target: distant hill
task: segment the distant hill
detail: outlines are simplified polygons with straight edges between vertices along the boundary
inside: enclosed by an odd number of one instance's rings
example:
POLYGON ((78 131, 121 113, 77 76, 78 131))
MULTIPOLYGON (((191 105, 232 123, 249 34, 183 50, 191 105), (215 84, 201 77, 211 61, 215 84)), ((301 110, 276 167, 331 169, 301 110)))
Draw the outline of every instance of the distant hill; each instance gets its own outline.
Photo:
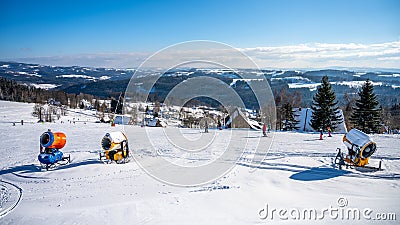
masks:
POLYGON ((85 83, 90 83, 105 80, 121 80, 130 78, 133 74, 135 70, 126 70, 103 68, 80 67, 76 66, 66 67, 50 66, 34 64, 29 64, 13 62, 0 62, 0 76, 10 80, 14 80, 20 83, 31 84, 37 87, 48 89, 54 88, 57 89, 63 89, 73 85, 85 83))
POLYGON ((130 79, 126 79, 122 80, 108 80, 95 82, 75 84, 63 89, 65 92, 77 94, 82 93, 90 94, 96 96, 105 98, 114 96, 115 97, 119 96, 120 92, 124 93, 128 84, 130 79))
MULTIPOLYGON (((230 85, 243 97, 247 100, 247 107, 253 108, 256 104, 246 82, 240 79, 237 73, 254 73, 258 76, 264 76, 269 82, 273 91, 277 92, 283 88, 287 88, 289 93, 300 92, 302 97, 302 102, 297 105, 305 107, 310 105, 313 96, 323 76, 327 75, 336 93, 340 105, 345 105, 345 92, 349 96, 355 96, 358 90, 366 79, 370 79, 374 85, 375 92, 378 96, 379 100, 383 106, 390 106, 400 103, 400 75, 398 70, 391 71, 371 71, 371 69, 363 70, 359 68, 355 71, 348 70, 330 69, 308 71, 298 70, 265 70, 259 71, 239 69, 235 71, 223 69, 203 69, 190 68, 186 69, 175 69, 164 73, 155 85, 154 94, 162 98, 166 96, 171 89, 177 84, 189 78, 197 76, 211 76, 217 78, 230 85)), ((60 67, 12 62, 0 62, 0 76, 21 83, 47 89, 63 90, 68 93, 85 93, 102 97, 117 96, 126 89, 130 79, 134 74, 135 70, 130 69, 95 68, 74 66, 70 67, 60 67)), ((140 71, 145 75, 142 79, 161 72, 154 70, 140 71)))

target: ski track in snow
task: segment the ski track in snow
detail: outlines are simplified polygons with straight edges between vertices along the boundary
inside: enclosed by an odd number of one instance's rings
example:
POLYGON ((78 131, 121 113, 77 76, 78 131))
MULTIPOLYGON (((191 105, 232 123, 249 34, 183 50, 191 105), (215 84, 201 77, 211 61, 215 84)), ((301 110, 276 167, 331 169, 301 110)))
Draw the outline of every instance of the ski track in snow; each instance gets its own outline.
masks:
MULTIPOLYGON (((378 146, 377 152, 371 157, 370 164, 375 167, 381 159, 384 171, 364 172, 354 169, 339 170, 331 165, 337 153, 336 148, 346 149, 341 140, 343 135, 338 133, 319 141, 319 134, 311 133, 278 132, 270 133, 268 137, 262 137, 260 132, 244 130, 233 130, 239 138, 235 141, 246 143, 245 150, 234 146, 230 151, 235 151, 241 155, 237 161, 227 160, 223 163, 237 163, 235 167, 220 178, 202 186, 186 188, 170 186, 153 179, 143 171, 133 158, 126 164, 106 164, 98 159, 98 154, 101 149, 100 141, 105 133, 125 129, 121 126, 111 127, 107 124, 96 124, 88 112, 70 113, 62 119, 65 123, 37 124, 31 115, 33 104, 5 102, 0 101, 0 129, 2 136, 2 145, 0 161, 0 178, 11 197, 6 197, 0 212, 0 224, 166 224, 250 224, 271 222, 260 220, 257 215, 259 209, 267 203, 279 208, 326 207, 335 203, 340 196, 345 196, 349 201, 349 206, 363 208, 368 207, 380 212, 394 212, 400 217, 400 198, 398 194, 400 186, 400 135, 372 135, 378 146), (47 171, 42 169, 37 159, 39 148, 39 136, 49 128, 55 131, 63 131, 67 136, 67 144, 62 150, 65 155, 71 155, 71 164, 60 165, 47 171), (14 127, 10 121, 20 121, 22 118, 25 122, 23 126, 18 123, 14 127), (257 152, 257 140, 261 140, 259 148, 269 153, 257 152), (68 123, 73 119, 79 123, 68 123)), ((155 150, 144 140, 134 139, 135 135, 143 132, 144 128, 133 127, 129 142, 132 153, 136 157, 146 156, 157 157, 157 152, 169 161, 187 165, 202 165, 219 156, 229 140, 230 130, 217 131, 212 129, 208 135, 216 135, 214 139, 213 151, 205 151, 194 154, 182 154, 162 137, 163 128, 155 128, 147 131, 154 138, 155 150)), ((198 130, 180 129, 184 136, 194 140, 200 135, 198 130)), ((362 224, 366 221, 350 221, 341 221, 350 224, 362 224)), ((277 221, 273 221, 298 224, 299 221, 277 221)), ((328 220, 323 223, 337 224, 335 220, 328 220)), ((155 168, 164 169, 159 165, 150 165, 155 168)), ((300 221, 306 225, 310 221, 300 221)))
POLYGON ((22 189, 18 186, 12 183, 5 181, 0 180, 0 219, 4 217, 17 207, 17 206, 20 202, 22 197, 22 189))

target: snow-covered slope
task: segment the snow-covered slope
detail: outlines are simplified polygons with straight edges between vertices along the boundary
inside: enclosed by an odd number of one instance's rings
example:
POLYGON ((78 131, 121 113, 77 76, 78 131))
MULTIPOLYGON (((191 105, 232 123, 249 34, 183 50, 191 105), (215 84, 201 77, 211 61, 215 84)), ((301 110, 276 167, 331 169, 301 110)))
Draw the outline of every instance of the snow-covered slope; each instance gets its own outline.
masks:
MULTIPOLYGON (((318 134, 284 132, 270 133, 268 137, 261 138, 260 147, 265 150, 271 148, 264 160, 253 161, 253 152, 261 135, 261 131, 251 131, 244 129, 232 130, 237 142, 247 142, 246 149, 234 168, 221 178, 205 185, 187 188, 171 186, 158 181, 148 175, 132 160, 126 164, 104 164, 98 160, 101 139, 106 132, 124 130, 122 126, 111 127, 110 125, 91 122, 90 117, 82 114, 71 114, 62 122, 39 124, 30 115, 34 104, 15 103, 0 101, 0 130, 1 134, 0 165, 1 192, 11 194, 0 209, 0 224, 263 224, 267 223, 306 224, 317 222, 327 224, 363 224, 370 222, 396 223, 396 221, 368 220, 361 215, 360 220, 338 218, 333 220, 327 211, 323 219, 309 219, 294 220, 297 211, 302 212, 306 209, 316 209, 319 218, 325 208, 338 209, 337 213, 354 207, 362 211, 367 208, 372 211, 368 216, 375 218, 378 213, 395 213, 398 221, 400 214, 400 137, 391 135, 372 135, 379 148, 372 157, 371 164, 376 165, 381 158, 385 170, 377 172, 363 172, 356 170, 339 170, 331 166, 331 160, 335 155, 337 147, 344 148, 339 134, 321 141, 318 134), (49 128, 55 131, 63 131, 67 136, 67 143, 63 150, 65 154, 70 154, 72 161, 69 165, 59 167, 50 171, 41 170, 37 158, 39 147, 39 136, 49 128), (18 204, 6 214, 1 214, 12 205, 13 200, 18 204), (25 120, 24 126, 18 123, 14 126, 10 121, 20 121, 25 120), (279 216, 278 210, 287 210, 286 214, 279 216), (74 118, 76 123, 68 123, 74 118), (19 193, 22 197, 18 202, 19 193)), ((156 145, 166 158, 173 161, 179 160, 185 163, 205 163, 210 157, 205 153, 201 153, 195 158, 189 154, 178 155, 171 145, 165 142, 162 136, 165 130, 178 128, 167 128, 149 128, 148 132, 155 137, 160 137, 156 145)), ((136 138, 147 128, 129 127, 130 140, 130 148, 136 156, 153 154, 149 143, 142 139, 136 138)), ((215 141, 224 140, 232 134, 230 130, 210 130, 209 135, 216 135, 215 141)), ((184 137, 194 140, 203 134, 198 130, 188 129, 180 129, 184 137)), ((221 141, 212 144, 217 149, 227 144, 221 141)), ((238 147, 233 147, 232 151, 244 151, 238 147)))

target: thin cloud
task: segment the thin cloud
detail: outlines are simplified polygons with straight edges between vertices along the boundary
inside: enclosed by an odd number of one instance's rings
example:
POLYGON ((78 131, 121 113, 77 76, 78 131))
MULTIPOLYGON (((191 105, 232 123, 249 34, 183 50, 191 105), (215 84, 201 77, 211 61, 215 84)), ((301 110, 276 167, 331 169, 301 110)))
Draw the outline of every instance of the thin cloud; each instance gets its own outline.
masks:
MULTIPOLYGON (((247 55, 262 68, 314 68, 343 67, 393 68, 400 68, 400 41, 372 44, 346 43, 313 43, 283 46, 269 46, 250 48, 237 48, 247 55)), ((136 67, 142 64, 152 54, 144 52, 133 52, 129 53, 100 53, 62 56, 35 57, 12 59, 16 61, 51 65, 68 66, 72 65, 98 67, 129 68, 136 67)), ((171 52, 165 59, 160 56, 155 63, 162 68, 163 60, 169 60, 172 58, 186 58, 189 60, 201 59, 203 57, 210 59, 214 58, 232 65, 237 61, 237 67, 246 66, 245 64, 241 64, 240 59, 230 51, 210 49, 180 49, 179 51, 171 52)))
POLYGON ((267 47, 245 48, 239 49, 251 57, 262 67, 295 68, 304 68, 308 67, 317 68, 341 66, 392 68, 399 68, 400 64, 400 41, 394 41, 396 42, 391 42, 367 45, 354 43, 342 44, 319 43, 305 44, 286 46, 267 47))
POLYGON ((82 54, 59 56, 48 56, 30 57, 11 59, 11 60, 20 62, 59 66, 82 66, 93 67, 116 68, 129 68, 137 66, 145 60, 150 54, 148 53, 142 53, 137 52, 133 53, 102 53, 86 54, 82 54))

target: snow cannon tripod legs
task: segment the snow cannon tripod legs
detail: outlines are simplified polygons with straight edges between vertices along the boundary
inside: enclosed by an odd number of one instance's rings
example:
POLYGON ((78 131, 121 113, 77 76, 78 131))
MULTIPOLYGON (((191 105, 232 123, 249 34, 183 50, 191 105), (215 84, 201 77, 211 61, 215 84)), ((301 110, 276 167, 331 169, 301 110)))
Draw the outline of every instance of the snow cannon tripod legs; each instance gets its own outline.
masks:
POLYGON ((334 161, 334 163, 336 166, 337 164, 340 171, 344 165, 346 169, 351 168, 349 169, 360 168, 364 168, 368 170, 376 171, 380 171, 383 170, 382 167, 382 161, 379 161, 379 163, 378 167, 368 166, 360 166, 356 164, 352 163, 349 163, 348 160, 346 160, 348 156, 344 156, 344 154, 341 150, 340 148, 337 148, 338 153, 337 154, 334 161))
POLYGON ((335 164, 338 164, 340 169, 342 165, 346 165, 346 167, 355 168, 367 168, 377 170, 381 170, 381 162, 379 163, 379 167, 375 167, 367 166, 370 158, 375 151, 376 151, 377 147, 376 143, 372 141, 371 137, 361 131, 354 128, 347 133, 343 137, 343 143, 347 148, 348 152, 345 156, 338 147, 338 153, 335 159, 335 164))
POLYGON ((334 163, 338 165, 340 170, 341 168, 342 170, 342 166, 345 165, 346 165, 343 155, 340 148, 337 148, 338 153, 337 153, 334 163))

